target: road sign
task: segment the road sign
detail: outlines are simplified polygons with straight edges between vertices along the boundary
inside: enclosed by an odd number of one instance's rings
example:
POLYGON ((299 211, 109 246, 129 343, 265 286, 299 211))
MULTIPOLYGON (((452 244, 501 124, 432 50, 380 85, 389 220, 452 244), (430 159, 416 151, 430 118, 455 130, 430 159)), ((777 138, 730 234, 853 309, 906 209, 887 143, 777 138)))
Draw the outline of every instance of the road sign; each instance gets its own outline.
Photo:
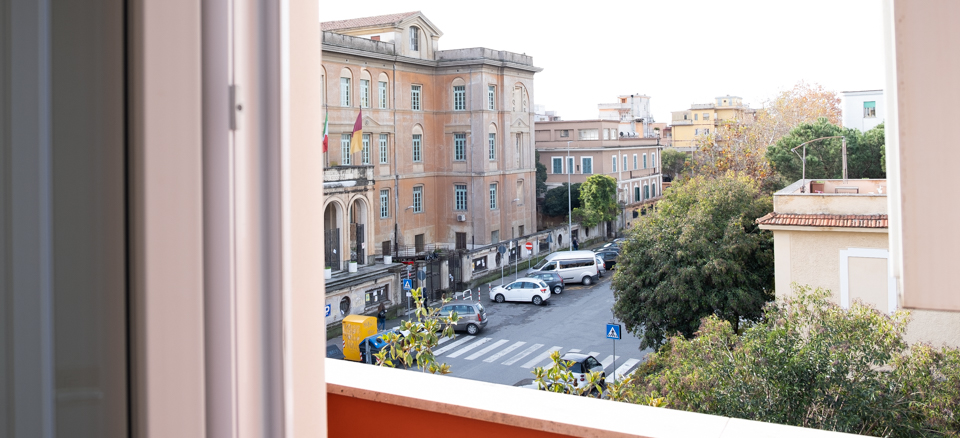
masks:
POLYGON ((332 307, 330 304, 326 304, 325 307, 325 316, 327 317, 331 316, 331 311, 332 307))
POLYGON ((507 247, 504 245, 500 245, 498 248, 498 252, 501 254, 505 254, 507 251, 507 247))
POLYGON ((606 324, 606 338, 610 339, 621 340, 621 324, 606 324))
POLYGON ((421 281, 425 280, 426 278, 426 271, 424 270, 418 270, 417 273, 417 279, 421 281))
POLYGON ((406 291, 412 290, 412 280, 410 279, 402 279, 402 289, 406 291))
POLYGON ((552 243, 553 241, 552 235, 550 234, 548 234, 546 239, 547 243, 552 243))
POLYGON ((529 251, 532 251, 533 247, 533 243, 532 242, 528 242, 525 244, 525 248, 529 251))

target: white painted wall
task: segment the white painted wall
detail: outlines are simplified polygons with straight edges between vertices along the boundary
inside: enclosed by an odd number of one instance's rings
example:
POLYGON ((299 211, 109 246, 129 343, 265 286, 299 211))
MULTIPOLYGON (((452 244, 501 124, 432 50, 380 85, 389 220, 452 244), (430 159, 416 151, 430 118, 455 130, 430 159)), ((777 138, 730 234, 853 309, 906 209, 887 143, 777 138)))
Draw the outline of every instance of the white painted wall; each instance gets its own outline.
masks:
POLYGON ((844 127, 855 128, 864 132, 873 128, 883 122, 886 110, 885 105, 885 94, 883 90, 869 90, 867 91, 850 91, 841 93, 842 122, 844 127), (876 117, 864 117, 864 102, 875 101, 876 117))

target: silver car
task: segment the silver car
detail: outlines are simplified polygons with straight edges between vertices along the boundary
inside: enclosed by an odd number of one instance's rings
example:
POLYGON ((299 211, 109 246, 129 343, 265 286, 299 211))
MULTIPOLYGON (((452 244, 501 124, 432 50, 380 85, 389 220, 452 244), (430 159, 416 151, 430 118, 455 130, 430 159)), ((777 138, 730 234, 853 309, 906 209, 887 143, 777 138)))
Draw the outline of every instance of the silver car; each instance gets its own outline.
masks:
POLYGON ((489 294, 489 298, 493 301, 500 303, 507 301, 530 302, 536 305, 540 305, 551 297, 551 290, 544 281, 535 278, 525 277, 503 286, 497 286, 490 290, 489 294))

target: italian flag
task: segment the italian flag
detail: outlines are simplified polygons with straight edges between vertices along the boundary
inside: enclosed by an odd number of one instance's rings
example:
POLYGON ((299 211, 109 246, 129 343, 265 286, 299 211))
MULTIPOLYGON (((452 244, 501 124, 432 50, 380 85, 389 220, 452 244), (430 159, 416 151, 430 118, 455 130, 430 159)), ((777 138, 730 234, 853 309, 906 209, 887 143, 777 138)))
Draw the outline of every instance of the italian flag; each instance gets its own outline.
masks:
POLYGON ((323 133, 322 150, 324 153, 328 152, 329 132, 328 127, 328 123, 329 115, 327 111, 325 111, 325 120, 323 133))

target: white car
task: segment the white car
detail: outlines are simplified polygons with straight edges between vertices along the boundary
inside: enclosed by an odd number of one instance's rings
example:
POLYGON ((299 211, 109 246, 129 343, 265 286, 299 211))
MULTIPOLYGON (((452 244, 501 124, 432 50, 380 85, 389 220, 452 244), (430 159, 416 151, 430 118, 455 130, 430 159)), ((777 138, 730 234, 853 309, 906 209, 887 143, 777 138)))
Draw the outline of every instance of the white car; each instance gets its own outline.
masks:
POLYGON ((498 303, 502 303, 506 301, 531 302, 536 305, 540 305, 551 296, 551 292, 546 283, 541 280, 534 278, 524 277, 503 286, 497 286, 490 290, 489 295, 490 300, 498 303))

